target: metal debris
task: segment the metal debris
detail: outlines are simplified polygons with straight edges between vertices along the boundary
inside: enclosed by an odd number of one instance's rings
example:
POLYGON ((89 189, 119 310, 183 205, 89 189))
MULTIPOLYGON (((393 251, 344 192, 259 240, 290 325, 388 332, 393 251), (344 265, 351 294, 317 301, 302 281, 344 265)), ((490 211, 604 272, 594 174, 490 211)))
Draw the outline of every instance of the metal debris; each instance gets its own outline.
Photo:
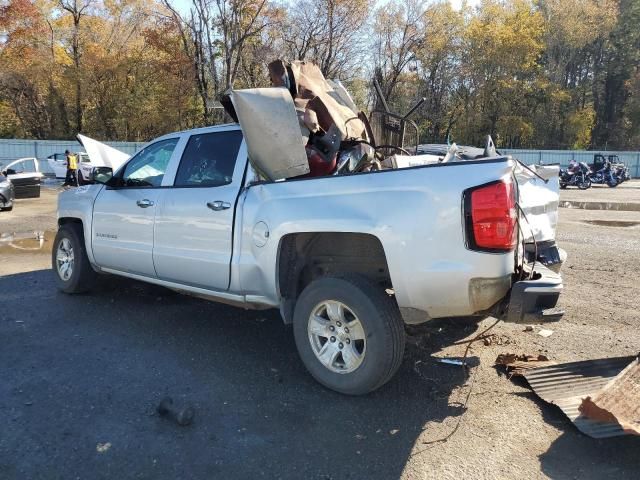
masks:
POLYGON ((496 358, 495 365, 502 366, 504 367, 509 378, 516 376, 523 376, 525 371, 537 368, 554 365, 556 364, 556 362, 549 360, 547 356, 541 355, 536 356, 532 355, 501 354, 496 358))
POLYGON ((435 360, 439 363, 454 365, 460 366, 464 366, 466 365, 464 360, 457 359, 443 358, 439 358, 435 360))
POLYGON ((498 345, 507 345, 512 343, 511 339, 505 335, 501 335, 494 333, 483 337, 482 339, 485 346, 498 345))
POLYGON ((585 398, 579 408, 581 413, 592 420, 619 425, 629 434, 640 435, 640 359, 636 359, 602 389, 593 396, 585 398))
POLYGON ((584 398, 593 397, 637 357, 614 358, 582 361, 549 366, 525 371, 523 375, 537 396, 547 402, 558 406, 576 426, 580 431, 594 438, 603 438, 627 434, 619 424, 599 422, 589 418, 580 412, 579 408, 584 398))

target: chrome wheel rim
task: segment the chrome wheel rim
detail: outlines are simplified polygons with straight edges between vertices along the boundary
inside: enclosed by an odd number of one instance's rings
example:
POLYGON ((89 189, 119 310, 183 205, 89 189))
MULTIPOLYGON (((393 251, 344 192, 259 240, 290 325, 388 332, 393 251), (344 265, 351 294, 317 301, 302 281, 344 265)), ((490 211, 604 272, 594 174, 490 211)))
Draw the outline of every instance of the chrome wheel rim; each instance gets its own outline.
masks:
POLYGON ((330 300, 320 303, 313 309, 308 322, 308 338, 314 354, 324 367, 335 373, 344 374, 353 372, 362 364, 366 351, 366 337, 364 329, 359 319, 348 306, 338 301, 330 300))
POLYGON ((64 281, 68 281, 71 277, 73 273, 74 261, 74 254, 72 244, 68 238, 63 238, 58 245, 56 256, 57 271, 60 278, 64 281))

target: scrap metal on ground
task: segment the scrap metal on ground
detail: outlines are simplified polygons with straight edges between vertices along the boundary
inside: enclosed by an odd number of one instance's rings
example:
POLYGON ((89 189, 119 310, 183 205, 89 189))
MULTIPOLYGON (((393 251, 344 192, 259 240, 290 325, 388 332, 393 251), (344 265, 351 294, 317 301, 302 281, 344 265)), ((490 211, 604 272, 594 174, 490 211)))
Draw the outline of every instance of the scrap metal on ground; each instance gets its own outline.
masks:
POLYGON ((547 356, 541 355, 536 356, 530 355, 504 354, 499 354, 495 362, 495 365, 504 367, 509 378, 516 376, 523 376, 526 371, 546 366, 556 365, 556 362, 549 360, 547 356))
POLYGON ((544 401, 557 405, 564 412, 580 431, 594 438, 603 438, 631 434, 640 434, 640 368, 638 357, 621 357, 615 358, 581 361, 549 366, 525 371, 524 376, 535 393, 544 401))

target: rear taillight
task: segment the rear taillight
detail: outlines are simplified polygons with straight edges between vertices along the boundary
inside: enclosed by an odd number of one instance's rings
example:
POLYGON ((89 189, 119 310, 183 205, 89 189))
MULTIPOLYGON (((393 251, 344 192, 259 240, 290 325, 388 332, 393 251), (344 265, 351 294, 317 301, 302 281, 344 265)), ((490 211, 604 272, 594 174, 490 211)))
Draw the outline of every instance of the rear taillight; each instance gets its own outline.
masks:
POLYGON ((517 226, 516 193, 514 183, 510 180, 495 182, 465 191, 465 214, 468 244, 471 249, 476 250, 497 252, 514 250, 517 242, 517 226))

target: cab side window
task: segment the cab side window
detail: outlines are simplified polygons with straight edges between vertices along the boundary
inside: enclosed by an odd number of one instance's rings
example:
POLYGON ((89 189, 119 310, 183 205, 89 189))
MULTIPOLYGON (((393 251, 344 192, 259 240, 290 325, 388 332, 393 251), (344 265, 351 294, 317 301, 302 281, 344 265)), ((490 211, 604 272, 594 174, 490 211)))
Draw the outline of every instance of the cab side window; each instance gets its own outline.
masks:
POLYGON ((233 173, 237 156, 242 139, 242 133, 238 130, 198 134, 191 136, 185 149, 180 162, 174 183, 174 187, 215 187, 230 184, 233 179, 233 173))
POLYGON ((173 152, 178 142, 178 138, 164 140, 151 144, 139 152, 129 161, 124 170, 122 176, 121 186, 128 187, 160 187, 173 152))

